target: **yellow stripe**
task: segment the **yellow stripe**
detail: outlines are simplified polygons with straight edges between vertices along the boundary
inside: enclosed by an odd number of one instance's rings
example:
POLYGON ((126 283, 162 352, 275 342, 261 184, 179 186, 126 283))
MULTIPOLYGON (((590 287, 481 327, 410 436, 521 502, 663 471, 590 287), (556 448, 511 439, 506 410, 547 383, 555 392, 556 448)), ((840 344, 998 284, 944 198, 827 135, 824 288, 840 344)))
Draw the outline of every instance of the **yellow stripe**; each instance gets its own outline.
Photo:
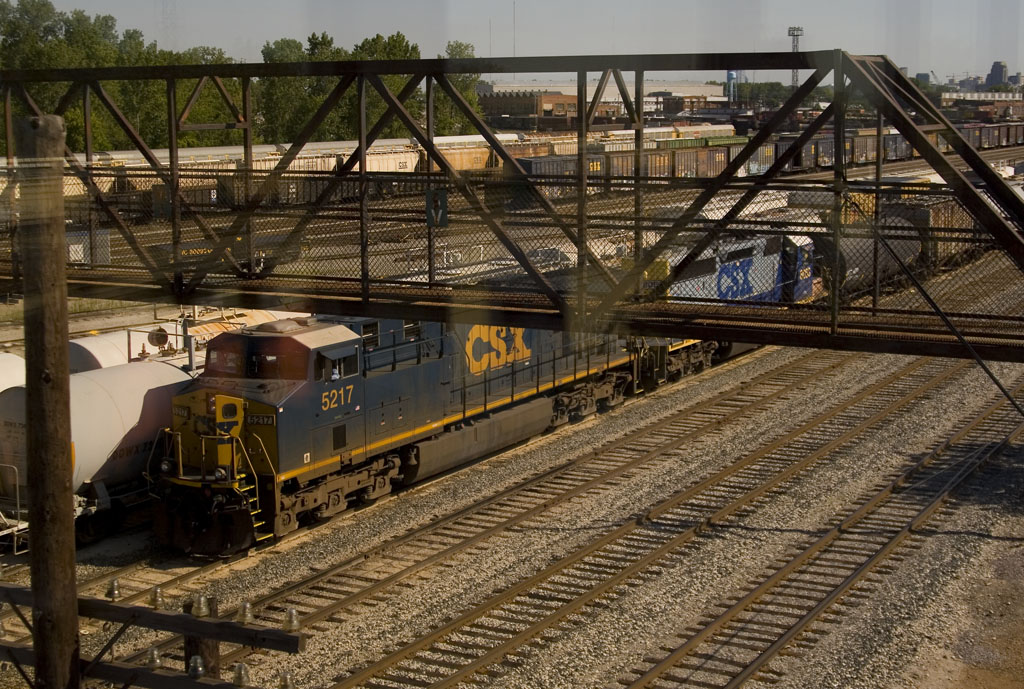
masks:
POLYGON ((310 465, 286 472, 277 476, 277 482, 280 483, 288 479, 303 473, 311 471, 336 462, 340 462, 340 454, 327 459, 319 461, 310 465))
MULTIPOLYGON (((527 398, 574 380, 591 375, 628 362, 631 358, 627 355, 602 366, 590 368, 525 391, 487 403, 486 407, 481 406, 450 416, 438 421, 423 425, 409 431, 391 436, 354 450, 353 456, 369 453, 376 449, 381 448, 464 419, 509 404, 514 401, 527 398)), ((339 455, 303 467, 279 474, 277 478, 279 483, 306 472, 312 471, 340 460, 339 455)))
POLYGON ((692 345, 701 342, 701 340, 684 340, 677 343, 672 344, 668 346, 668 351, 676 351, 681 349, 692 345))

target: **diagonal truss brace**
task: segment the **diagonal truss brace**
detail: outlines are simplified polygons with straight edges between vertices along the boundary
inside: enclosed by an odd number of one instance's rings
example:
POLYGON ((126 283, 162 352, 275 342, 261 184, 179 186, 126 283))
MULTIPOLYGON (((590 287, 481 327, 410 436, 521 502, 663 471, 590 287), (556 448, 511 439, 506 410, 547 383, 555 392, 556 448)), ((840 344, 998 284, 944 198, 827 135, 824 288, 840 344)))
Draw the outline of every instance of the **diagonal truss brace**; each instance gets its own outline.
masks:
MULTIPOLYGON (((90 87, 133 143, 162 182, 170 189, 175 188, 172 184, 171 175, 167 168, 163 166, 149 147, 103 88, 99 81, 90 81, 90 87)), ((176 201, 195 223, 200 230, 210 241, 224 243, 224 239, 206 223, 202 216, 191 207, 182 196, 179 188, 177 192, 176 201)), ((232 255, 228 254, 228 259, 240 276, 245 272, 232 255)), ((172 260, 177 261, 176 255, 172 260)))
POLYGON ((238 129, 247 128, 251 126, 239 110, 220 77, 216 76, 209 77, 203 76, 197 82, 185 106, 177 119, 177 128, 179 132, 215 129, 238 129), (200 123, 190 124, 186 122, 191 110, 198 101, 208 81, 212 81, 235 121, 228 123, 200 123))
POLYGON ((248 200, 246 206, 237 214, 228 230, 214 248, 213 252, 201 263, 184 289, 185 294, 191 293, 201 283, 212 268, 222 257, 231 254, 228 245, 232 238, 250 219, 274 185, 290 165, 327 116, 334 108, 355 79, 355 75, 347 75, 341 79, 307 123, 272 171, 263 181, 248 200))
POLYGON ((980 367, 1019 414, 1024 418, 1024 408, 991 369, 945 312, 938 304, 906 263, 894 249, 875 221, 848 192, 844 192, 845 201, 849 207, 855 209, 862 222, 870 226, 875 239, 883 248, 920 295, 980 367))
MULTIPOLYGON (((344 175, 352 170, 359 161, 361 153, 358 145, 356 149, 345 163, 338 165, 334 175, 296 224, 282 242, 286 246, 299 239, 306 228, 316 217, 316 213, 321 209, 345 178, 344 175)), ((366 135, 366 147, 368 148, 395 116, 392 109, 389 105, 386 110, 366 135)), ((422 75, 412 75, 397 97, 398 102, 404 102, 416 89, 425 76, 422 75)))
POLYGON ((525 253, 505 232, 501 225, 492 216, 475 192, 437 149, 431 140, 390 92, 377 74, 369 74, 366 78, 381 95, 427 152, 429 157, 446 173, 470 205, 486 223, 495 235, 566 318, 570 317, 572 313, 569 305, 562 296, 528 258, 525 253))
MULTIPOLYGON (((577 233, 567 225, 547 197, 545 197, 529 179, 519 162, 504 147, 457 90, 453 87, 444 74, 437 73, 433 75, 438 84, 452 100, 460 110, 470 121, 491 147, 511 170, 515 178, 520 181, 539 203, 541 207, 574 245, 578 245, 577 233)), ((614 285, 614 279, 602 260, 587 246, 587 265, 596 269, 598 275, 609 285, 614 285)))
MULTIPOLYGON (((67 164, 85 186, 90 195, 115 225, 120 235, 143 264, 144 268, 154 276, 159 282, 171 285, 166 274, 160 270, 157 263, 145 247, 140 244, 134 234, 124 222, 120 215, 109 203, 102 192, 92 179, 90 174, 78 161, 74 153, 66 144, 64 152, 67 164)), ((20 98, 34 115, 38 117, 44 116, 42 111, 24 88, 17 89, 20 98)), ((79 89, 73 84, 65 98, 61 99, 60 104, 66 108, 71 101, 71 92, 79 89)), ((56 114, 62 114, 64 110, 58 110, 56 114)))
MULTIPOLYGON (((834 104, 830 104, 772 164, 762 175, 758 177, 756 183, 743 194, 730 209, 709 231, 717 236, 746 209, 762 190, 767 189, 769 181, 783 170, 832 117, 835 110, 834 104)), ((648 294, 648 298, 667 292, 672 283, 679 279, 685 270, 700 255, 692 250, 673 267, 668 276, 648 294)))
MULTIPOLYGON (((877 60, 846 55, 846 71, 855 87, 889 120, 953 190, 955 196, 982 226, 986 228, 1007 252, 1019 268, 1024 272, 1024 239, 1019 232, 988 204, 975 187, 946 158, 931 142, 919 126, 915 123, 885 86, 882 76, 895 80, 894 74, 878 71, 877 60)), ((942 135, 968 165, 985 183, 997 201, 1020 221, 1024 221, 1024 204, 1009 197, 1015 196, 1003 181, 981 158, 948 121, 942 118, 941 124, 948 128, 942 135)), ((894 81, 907 93, 914 94, 917 88, 909 82, 894 81)))
MULTIPOLYGON (((659 255, 666 250, 683 230, 689 225, 750 157, 775 131, 832 69, 824 65, 817 68, 810 78, 804 83, 746 145, 742 151, 725 168, 697 197, 645 254, 605 297, 590 316, 599 317, 606 313, 634 286, 638 284, 641 277, 659 255)), ((715 241, 721 231, 710 231, 703 236, 681 261, 674 266, 670 274, 673 281, 706 249, 715 241)))

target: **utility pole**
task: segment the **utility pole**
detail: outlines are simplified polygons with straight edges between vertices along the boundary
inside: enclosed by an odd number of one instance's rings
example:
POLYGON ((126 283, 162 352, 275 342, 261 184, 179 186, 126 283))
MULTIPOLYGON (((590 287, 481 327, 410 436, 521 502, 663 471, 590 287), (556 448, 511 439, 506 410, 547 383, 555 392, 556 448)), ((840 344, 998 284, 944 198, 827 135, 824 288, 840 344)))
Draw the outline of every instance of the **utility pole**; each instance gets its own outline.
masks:
POLYGON ((63 157, 66 133, 63 118, 53 115, 19 119, 15 131, 21 201, 19 233, 24 269, 24 327, 26 358, 27 482, 31 534, 30 565, 33 602, 32 618, 36 689, 76 689, 80 686, 78 604, 74 573, 75 564, 70 423, 65 229, 62 181, 63 157))
MULTIPOLYGON (((792 52, 799 52, 799 40, 804 32, 803 28, 799 26, 792 26, 788 28, 788 34, 792 39, 792 52)), ((792 90, 796 91, 799 86, 799 71, 796 69, 792 69, 792 90)))

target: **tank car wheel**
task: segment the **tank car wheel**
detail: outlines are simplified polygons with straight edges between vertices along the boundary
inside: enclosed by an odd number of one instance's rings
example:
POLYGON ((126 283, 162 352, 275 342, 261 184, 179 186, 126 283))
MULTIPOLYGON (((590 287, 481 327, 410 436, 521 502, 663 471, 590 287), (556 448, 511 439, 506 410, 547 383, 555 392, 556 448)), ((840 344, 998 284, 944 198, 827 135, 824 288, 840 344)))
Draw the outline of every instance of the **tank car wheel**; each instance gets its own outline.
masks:
POLYGON ((100 512, 102 513, 80 516, 75 522, 75 535, 76 545, 80 547, 94 544, 111 534, 114 530, 115 520, 109 512, 100 512))

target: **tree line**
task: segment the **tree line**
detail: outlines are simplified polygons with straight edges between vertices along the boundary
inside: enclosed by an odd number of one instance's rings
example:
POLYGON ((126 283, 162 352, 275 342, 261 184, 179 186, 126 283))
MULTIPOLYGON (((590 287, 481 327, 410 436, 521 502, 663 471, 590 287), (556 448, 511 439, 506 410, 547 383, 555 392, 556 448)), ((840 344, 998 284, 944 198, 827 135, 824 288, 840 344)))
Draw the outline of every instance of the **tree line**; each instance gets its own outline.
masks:
MULTIPOLYGON (((0 0, 0 66, 4 69, 85 68, 170 65, 221 64, 237 62, 218 47, 200 46, 181 51, 164 50, 136 29, 118 30, 114 16, 88 14, 82 10, 57 11, 49 0, 0 0)), ((252 81, 253 131, 256 143, 291 143, 337 82, 336 78, 282 77, 257 79, 252 81)), ((337 45, 327 32, 310 35, 304 43, 288 37, 265 43, 261 53, 264 63, 353 60, 421 59, 420 48, 399 32, 367 38, 349 49, 337 45)), ((166 83, 162 80, 104 81, 101 86, 142 139, 151 148, 168 148, 166 83)), ((343 99, 311 137, 313 141, 352 140, 358 137, 358 117, 355 88, 351 86, 343 99)), ((134 143, 94 94, 91 101, 93 149, 98 150, 134 149, 134 143)), ((216 89, 209 83, 189 112, 188 123, 220 123, 232 121, 231 113, 216 89)), ((435 92, 435 133, 439 135, 474 133, 475 129, 439 88, 435 92)), ((243 137, 239 130, 182 131, 178 136, 178 147, 240 145, 243 137)), ((83 103, 80 97, 66 110, 67 142, 73 151, 85 151, 83 103)), ((53 112, 69 83, 38 83, 28 86, 28 93, 43 112, 53 112)), ((480 74, 452 74, 448 78, 475 110, 480 111, 475 90, 480 74)), ((384 101, 372 88, 367 88, 367 121, 372 124, 386 109, 384 101)), ((451 40, 441 58, 475 57, 472 44, 451 40)), ((425 119, 425 96, 420 89, 404 103, 412 116, 421 122, 425 119)), ((179 113, 191 95, 197 80, 176 80, 175 89, 179 113)), ((395 117, 380 137, 409 138, 408 129, 395 117)), ((241 107, 241 80, 225 78, 224 85, 237 107, 241 107)), ((396 95, 409 77, 403 75, 386 75, 381 78, 396 95)), ((29 114, 15 94, 11 98, 15 116, 29 114)), ((6 137, 0 134, 0 146, 6 154, 6 137)))

